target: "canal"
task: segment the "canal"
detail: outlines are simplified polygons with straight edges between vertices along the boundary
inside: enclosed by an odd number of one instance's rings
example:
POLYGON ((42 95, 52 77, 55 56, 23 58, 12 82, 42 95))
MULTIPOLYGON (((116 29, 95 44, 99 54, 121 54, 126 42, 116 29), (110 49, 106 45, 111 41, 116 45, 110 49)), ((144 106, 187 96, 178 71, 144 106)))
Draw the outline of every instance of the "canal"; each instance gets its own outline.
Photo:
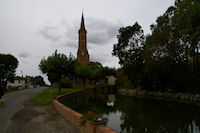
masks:
POLYGON ((124 133, 145 133, 143 132, 150 133, 200 133, 200 106, 193 105, 180 103, 172 101, 157 100, 153 99, 145 98, 139 98, 128 96, 117 95, 109 94, 103 94, 90 98, 89 98, 87 102, 81 102, 85 100, 75 100, 72 98, 64 101, 64 104, 78 112, 83 113, 86 111, 91 111, 95 113, 103 115, 104 117, 108 119, 107 126, 119 132, 124 133))

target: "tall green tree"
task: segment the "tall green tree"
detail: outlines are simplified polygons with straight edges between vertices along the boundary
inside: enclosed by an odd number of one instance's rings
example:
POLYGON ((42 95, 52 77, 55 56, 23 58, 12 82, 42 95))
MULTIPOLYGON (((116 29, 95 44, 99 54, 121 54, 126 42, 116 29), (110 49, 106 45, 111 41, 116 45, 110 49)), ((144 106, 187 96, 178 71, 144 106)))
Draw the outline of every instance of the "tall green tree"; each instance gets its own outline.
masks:
POLYGON ((114 45, 113 50, 113 55, 119 57, 120 62, 119 62, 122 66, 124 72, 128 77, 131 81, 131 82, 135 87, 139 85, 144 89, 164 91, 171 90, 179 91, 183 91, 187 89, 191 90, 200 89, 198 84, 200 80, 200 67, 199 63, 200 32, 200 0, 176 0, 175 5, 168 8, 165 13, 157 18, 156 23, 151 25, 152 33, 144 37, 143 33, 140 26, 138 26, 137 22, 134 26, 130 26, 123 28, 119 29, 118 43, 114 45))
POLYGON ((113 55, 119 58, 119 62, 123 68, 129 79, 133 82, 135 86, 139 86, 142 84, 143 72, 142 72, 144 65, 144 60, 142 56, 143 49, 143 45, 145 40, 144 33, 140 25, 137 22, 132 26, 123 27, 119 29, 119 33, 117 37, 118 39, 118 43, 116 44, 114 44, 113 51, 113 55))
POLYGON ((85 88, 86 84, 86 79, 91 79, 89 80, 93 79, 93 75, 94 77, 93 73, 94 75, 93 71, 90 66, 86 65, 88 66, 84 66, 79 64, 80 65, 76 65, 75 69, 76 77, 82 80, 85 88))
POLYGON ((35 76, 37 77, 32 77, 30 81, 36 86, 38 85, 42 86, 46 85, 45 84, 43 77, 39 76, 35 76))
POLYGON ((173 6, 168 8, 166 12, 161 16, 157 18, 156 23, 157 24, 151 25, 152 33, 151 35, 147 36, 145 43, 144 49, 143 56, 145 60, 145 67, 144 71, 145 77, 145 81, 144 81, 146 88, 150 89, 155 88, 153 89, 158 89, 163 91, 168 89, 181 87, 183 84, 183 77, 186 77, 187 71, 186 71, 188 59, 189 57, 187 53, 187 46, 184 42, 183 44, 182 38, 176 27, 171 23, 171 18, 173 17, 174 11, 177 9, 173 6))
POLYGON ((200 5, 200 1, 198 0, 176 0, 175 5, 176 10, 174 12, 172 19, 172 23, 180 34, 181 35, 181 39, 184 43, 184 44, 188 45, 189 53, 190 56, 192 61, 195 74, 195 76, 199 76, 200 74, 199 58, 200 46, 200 5))
POLYGON ((102 73, 102 69, 103 67, 101 63, 97 62, 91 62, 87 65, 90 67, 91 71, 91 73, 90 80, 94 80, 95 83, 99 81, 101 79, 102 73))
POLYGON ((12 55, 8 54, 0 54, 0 84, 5 90, 7 83, 7 81, 13 81, 14 79, 15 74, 17 66, 18 66, 18 62, 17 58, 12 55))
POLYGON ((69 55, 69 59, 66 55, 58 53, 57 52, 56 50, 55 53, 47 58, 48 59, 44 58, 42 59, 39 65, 39 69, 41 70, 43 74, 47 74, 48 78, 48 80, 52 83, 50 84, 57 83, 58 83, 59 87, 59 92, 61 92, 61 88, 59 84, 62 75, 63 75, 67 77, 73 77, 74 72, 73 68, 74 68, 75 59, 70 56, 69 55))
POLYGON ((200 25, 199 21, 200 17, 200 2, 197 0, 178 0, 175 2, 175 6, 169 7, 165 13, 162 16, 158 17, 155 24, 151 26, 152 34, 147 37, 145 44, 145 50, 144 54, 145 62, 145 72, 147 77, 147 81, 151 84, 153 88, 158 88, 167 89, 171 88, 175 89, 175 88, 179 90, 181 87, 184 91, 185 88, 199 88, 189 82, 198 82, 199 70, 199 49, 200 35, 198 30, 200 25), (190 70, 191 66, 191 61, 193 64, 193 72, 190 70), (162 73, 162 75, 159 74, 162 73))

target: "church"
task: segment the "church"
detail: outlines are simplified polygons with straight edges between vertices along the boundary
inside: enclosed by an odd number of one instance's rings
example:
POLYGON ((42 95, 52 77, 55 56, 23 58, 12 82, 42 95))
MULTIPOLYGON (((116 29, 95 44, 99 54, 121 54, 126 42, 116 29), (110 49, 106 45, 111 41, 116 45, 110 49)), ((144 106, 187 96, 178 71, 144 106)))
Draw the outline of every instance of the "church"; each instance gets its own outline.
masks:
POLYGON ((90 60, 89 61, 89 56, 87 48, 87 30, 85 28, 84 17, 82 12, 81 24, 80 27, 78 34, 79 34, 78 49, 77 55, 77 59, 80 64, 84 66, 87 66, 90 60))

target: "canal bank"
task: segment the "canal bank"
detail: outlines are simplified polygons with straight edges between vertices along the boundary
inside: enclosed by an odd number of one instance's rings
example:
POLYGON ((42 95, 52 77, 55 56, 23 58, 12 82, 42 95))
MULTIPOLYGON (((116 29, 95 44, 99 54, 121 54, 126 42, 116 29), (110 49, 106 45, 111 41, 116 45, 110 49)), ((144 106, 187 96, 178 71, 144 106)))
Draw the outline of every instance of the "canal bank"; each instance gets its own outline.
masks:
MULTIPOLYGON (((91 97, 95 97, 94 94, 95 96, 96 89, 90 88, 91 89, 86 89, 68 94, 59 96, 54 100, 53 100, 52 104, 56 111, 71 123, 78 128, 83 133, 117 133, 117 132, 110 128, 106 127, 106 125, 101 123, 88 120, 85 121, 83 125, 82 123, 82 119, 83 121, 84 116, 80 111, 79 109, 74 110, 74 108, 72 108, 69 106, 67 105, 74 105, 80 103, 88 104, 91 97)), ((84 109, 87 110, 87 108, 84 109)))
POLYGON ((168 92, 159 92, 147 91, 135 89, 119 89, 119 93, 122 95, 127 96, 132 96, 139 97, 150 98, 162 100, 172 100, 183 103, 191 104, 200 105, 200 94, 192 94, 184 93, 168 92))

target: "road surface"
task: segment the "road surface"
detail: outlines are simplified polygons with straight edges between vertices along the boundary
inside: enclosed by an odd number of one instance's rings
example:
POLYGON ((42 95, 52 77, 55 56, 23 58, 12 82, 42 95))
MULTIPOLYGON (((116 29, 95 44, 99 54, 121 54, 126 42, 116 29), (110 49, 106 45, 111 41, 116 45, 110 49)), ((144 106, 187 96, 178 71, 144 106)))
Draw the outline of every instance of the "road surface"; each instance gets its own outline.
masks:
POLYGON ((26 89, 21 91, 9 93, 4 95, 3 98, 5 101, 5 102, 4 106, 0 107, 0 133, 4 133, 5 130, 9 123, 12 116, 24 107, 24 102, 29 100, 30 98, 34 96, 46 88, 32 88, 30 89, 26 89))

